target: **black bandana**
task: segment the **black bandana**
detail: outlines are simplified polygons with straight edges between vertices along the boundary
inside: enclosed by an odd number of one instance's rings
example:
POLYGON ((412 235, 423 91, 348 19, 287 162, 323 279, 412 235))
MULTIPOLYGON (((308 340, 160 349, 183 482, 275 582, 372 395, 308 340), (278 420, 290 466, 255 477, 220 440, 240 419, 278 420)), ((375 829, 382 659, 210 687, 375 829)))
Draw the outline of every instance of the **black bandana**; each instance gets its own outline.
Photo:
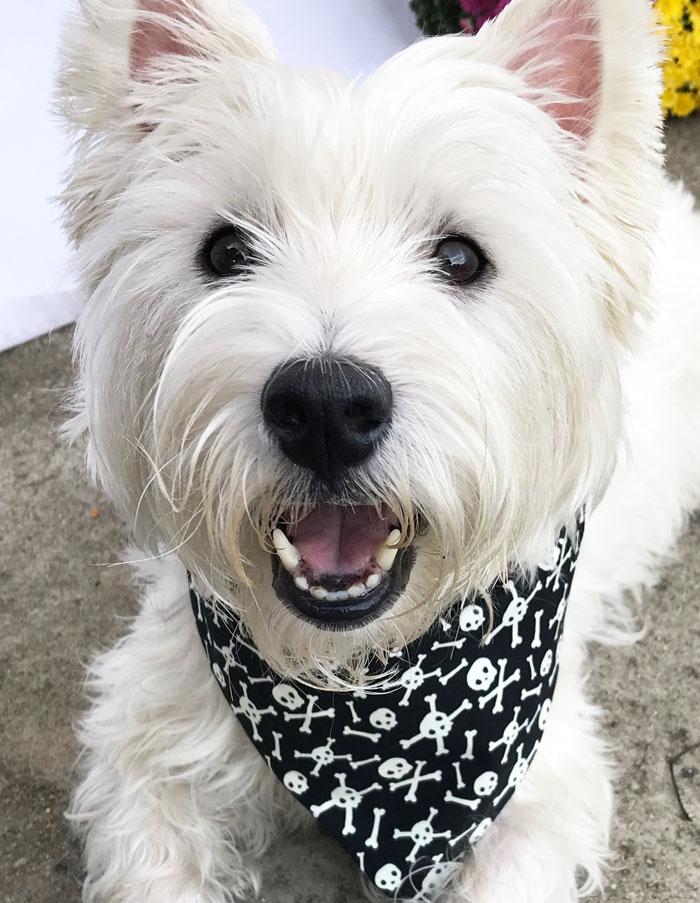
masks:
MULTIPOLYGON (((531 585, 511 580, 495 584, 491 593, 494 617, 490 634, 487 608, 481 600, 466 600, 442 617, 422 636, 391 657, 390 676, 376 689, 344 693, 313 689, 282 679, 266 665, 236 616, 226 615, 191 585, 190 596, 199 632, 215 677, 245 731, 274 773, 356 860, 369 879, 390 897, 414 901, 431 899, 451 877, 455 864, 484 834, 522 780, 538 748, 554 692, 566 605, 583 531, 582 515, 573 537, 562 531, 550 561, 541 564, 531 585)), ((371 675, 386 673, 378 661, 371 675)))

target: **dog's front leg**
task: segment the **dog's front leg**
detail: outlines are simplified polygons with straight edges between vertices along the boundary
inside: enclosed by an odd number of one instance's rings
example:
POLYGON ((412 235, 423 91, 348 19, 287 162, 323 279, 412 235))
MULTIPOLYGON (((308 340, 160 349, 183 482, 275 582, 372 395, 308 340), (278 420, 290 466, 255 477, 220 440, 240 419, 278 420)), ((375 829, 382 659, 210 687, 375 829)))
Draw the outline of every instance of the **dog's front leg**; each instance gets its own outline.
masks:
POLYGON ((147 591, 142 608, 128 635, 94 662, 89 677, 94 703, 80 725, 82 779, 74 794, 69 814, 84 837, 87 871, 82 899, 90 903, 215 903, 236 899, 252 899, 259 881, 251 858, 261 853, 280 814, 280 794, 258 753, 251 747, 212 677, 196 629, 181 568, 165 565, 164 576, 147 591))

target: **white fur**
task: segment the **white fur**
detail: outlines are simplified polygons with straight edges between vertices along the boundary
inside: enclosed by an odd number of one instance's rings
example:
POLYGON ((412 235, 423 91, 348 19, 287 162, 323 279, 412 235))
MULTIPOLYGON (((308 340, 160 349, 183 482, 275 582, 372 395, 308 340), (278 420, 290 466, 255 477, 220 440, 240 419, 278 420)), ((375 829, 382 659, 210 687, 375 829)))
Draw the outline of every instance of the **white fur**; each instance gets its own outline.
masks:
POLYGON ((188 606, 185 566, 242 617, 269 662, 282 673, 305 677, 339 660, 351 681, 364 655, 416 637, 455 596, 484 588, 509 565, 531 570, 558 530, 585 503, 592 511, 574 586, 557 694, 541 750, 525 780, 451 890, 451 903, 567 903, 602 881, 611 812, 610 767, 583 684, 585 649, 590 640, 620 641, 631 628, 624 597, 651 584, 699 495, 700 298, 691 264, 700 239, 700 220, 680 186, 662 187, 658 158, 657 48, 644 0, 566 0, 600 22, 604 74, 596 119, 585 141, 557 125, 557 56, 537 38, 555 0, 517 0, 475 39, 441 38, 415 44, 358 86, 325 72, 293 72, 276 62, 263 28, 238 3, 207 0, 174 28, 179 39, 196 47, 196 56, 158 59, 136 78, 129 75, 127 47, 135 12, 128 0, 84 0, 86 16, 68 27, 61 93, 63 109, 81 136, 65 197, 66 225, 78 247, 89 298, 76 335, 79 377, 72 433, 88 431, 90 467, 153 559, 141 613, 119 645, 99 658, 91 670, 92 708, 81 724, 84 774, 71 810, 86 839, 87 903, 212 903, 249 898, 258 886, 255 864, 280 826, 302 824, 306 818, 252 750, 211 677, 188 606), (357 471, 346 501, 369 498, 390 505, 419 554, 408 586, 390 613, 349 634, 320 631, 283 610, 269 583, 270 532, 282 511, 307 504, 310 480, 279 454, 262 429, 259 400, 266 377, 284 359, 327 351, 356 356, 382 369, 393 385, 396 402, 391 434, 376 456, 357 471), (197 269, 197 248, 222 219, 248 226, 266 263, 249 280, 212 288, 197 269), (480 242, 495 266, 490 282, 458 294, 431 274, 425 250, 443 231, 465 231, 480 242), (429 529, 416 539, 411 532, 418 511, 429 529))

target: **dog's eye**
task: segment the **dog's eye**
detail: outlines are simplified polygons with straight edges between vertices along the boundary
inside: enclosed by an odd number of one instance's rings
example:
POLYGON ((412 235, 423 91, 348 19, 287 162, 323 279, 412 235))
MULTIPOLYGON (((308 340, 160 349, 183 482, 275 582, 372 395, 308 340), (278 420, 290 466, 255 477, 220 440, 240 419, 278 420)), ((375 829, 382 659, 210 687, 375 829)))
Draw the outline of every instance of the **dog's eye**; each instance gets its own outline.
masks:
POLYGON ((474 243, 465 238, 454 236, 443 238, 436 246, 434 256, 441 272, 453 283, 462 285, 474 281, 482 272, 486 261, 482 252, 474 243))
POLYGON ((234 276, 239 274, 247 269, 253 261, 253 256, 247 236, 240 230, 232 226, 228 226, 218 230, 211 235, 203 247, 202 258, 205 268, 212 274, 219 277, 234 276))

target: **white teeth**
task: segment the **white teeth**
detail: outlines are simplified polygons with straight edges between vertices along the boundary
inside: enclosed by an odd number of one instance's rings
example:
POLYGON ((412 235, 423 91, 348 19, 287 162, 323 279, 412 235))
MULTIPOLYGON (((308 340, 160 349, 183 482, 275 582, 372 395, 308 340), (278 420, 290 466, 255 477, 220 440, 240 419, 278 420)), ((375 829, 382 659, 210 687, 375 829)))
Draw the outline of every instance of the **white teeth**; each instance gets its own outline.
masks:
POLYGON ((386 571, 390 570, 396 557, 398 550, 396 549, 391 549, 384 547, 375 554, 375 560, 379 567, 386 571))
POLYGON ((325 597, 325 601, 331 602, 340 601, 346 601, 349 597, 348 591, 341 590, 339 591, 328 591, 325 597))
POLYGON ((272 536, 274 545, 281 562, 287 571, 291 573, 296 569, 301 559, 301 555, 293 544, 291 544, 282 530, 277 527, 273 532, 272 536))
POLYGON ((382 547, 375 553, 375 561, 383 570, 387 571, 391 569, 398 552, 397 545, 401 537, 401 533, 397 528, 391 531, 382 547))
POLYGON ((389 534, 385 542, 385 546, 397 546, 401 538, 401 531, 398 529, 393 529, 389 534))
MULTIPOLYGON (((347 601, 350 597, 349 592, 344 590, 330 591, 320 586, 315 586, 310 589, 310 593, 312 597, 320 601, 334 602, 339 601, 347 601)), ((363 593, 367 591, 364 586, 362 587, 363 593)))
MULTIPOLYGON (((293 577, 295 586, 300 590, 309 593, 315 600, 333 602, 359 598, 377 587, 385 577, 385 573, 371 573, 364 582, 358 582, 352 585, 346 590, 328 590, 319 585, 310 587, 308 578, 295 572, 303 557, 281 529, 277 528, 272 531, 272 538, 276 552, 283 566, 293 577)), ((399 550, 398 545, 401 540, 401 530, 393 529, 374 556, 375 562, 383 572, 389 571, 394 563, 399 550)))
POLYGON ((373 574, 368 577, 366 583, 358 583, 354 584, 347 590, 330 591, 321 586, 315 586, 310 588, 307 580, 303 577, 296 578, 295 583, 299 589, 309 592, 312 597, 320 601, 334 602, 339 601, 346 601, 351 598, 358 598, 364 595, 370 590, 378 586, 382 579, 382 575, 378 574, 373 574))

